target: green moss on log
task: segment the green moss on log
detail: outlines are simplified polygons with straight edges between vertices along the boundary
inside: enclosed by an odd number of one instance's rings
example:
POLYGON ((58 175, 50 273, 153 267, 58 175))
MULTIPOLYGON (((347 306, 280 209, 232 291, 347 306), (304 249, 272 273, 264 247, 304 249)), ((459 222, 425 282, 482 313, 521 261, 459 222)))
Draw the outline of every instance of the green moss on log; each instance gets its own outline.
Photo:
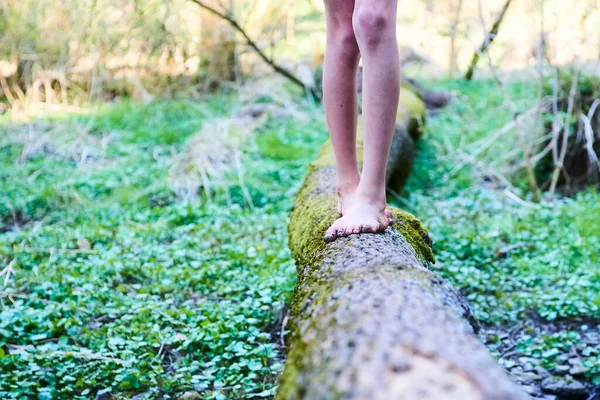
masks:
POLYGON ((402 81, 400 94, 399 105, 396 120, 398 124, 405 127, 407 131, 414 140, 420 139, 422 132, 422 127, 425 123, 426 119, 426 106, 420 94, 406 81, 402 81))

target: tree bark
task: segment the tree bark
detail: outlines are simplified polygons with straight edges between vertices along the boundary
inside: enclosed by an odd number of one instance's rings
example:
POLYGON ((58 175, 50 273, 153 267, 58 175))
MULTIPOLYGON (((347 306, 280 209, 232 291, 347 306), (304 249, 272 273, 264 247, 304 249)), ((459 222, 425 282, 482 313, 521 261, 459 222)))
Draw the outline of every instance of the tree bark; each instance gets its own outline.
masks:
MULTIPOLYGON (((474 333, 475 322, 467 304, 449 284, 426 267, 433 262, 430 238, 419 220, 403 211, 392 207, 396 222, 382 234, 362 234, 338 239, 328 245, 323 241, 324 232, 336 217, 335 166, 331 144, 327 143, 309 169, 305 182, 297 197, 290 217, 289 245, 297 264, 297 281, 292 309, 290 348, 276 399, 403 399, 436 400, 453 399, 523 399, 527 398, 496 363, 474 333)), ((396 132, 388 167, 391 176, 411 166, 414 155, 412 143, 418 136, 418 120, 424 121, 425 109, 418 96, 406 94, 402 96, 396 132)), ((359 138, 359 155, 362 146, 359 138)))

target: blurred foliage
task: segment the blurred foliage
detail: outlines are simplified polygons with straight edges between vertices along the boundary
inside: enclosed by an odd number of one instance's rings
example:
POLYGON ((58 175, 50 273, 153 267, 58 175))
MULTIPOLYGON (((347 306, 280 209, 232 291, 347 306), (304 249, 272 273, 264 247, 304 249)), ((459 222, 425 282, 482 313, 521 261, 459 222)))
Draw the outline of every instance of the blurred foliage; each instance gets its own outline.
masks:
MULTIPOLYGON (((233 82, 262 75, 271 69, 246 46, 244 38, 227 23, 188 0, 59 0, 5 0, 0 5, 0 75, 8 79, 6 87, 11 93, 1 95, 8 101, 23 107, 36 103, 79 105, 95 100, 131 96, 148 101, 155 95, 190 94, 212 91, 219 86, 231 87, 233 82)), ((582 0, 573 4, 556 0, 529 0, 513 4, 491 49, 491 64, 502 69, 524 69, 536 62, 536 49, 541 49, 543 59, 555 64, 596 60, 600 57, 597 39, 600 33, 600 4, 594 0, 582 0)), ((402 0, 398 18, 398 36, 406 72, 427 77, 448 76, 465 69, 472 55, 502 4, 502 0, 486 1, 481 11, 477 0, 402 0)), ((232 0, 225 2, 206 0, 209 4, 235 20, 266 54, 305 80, 311 79, 312 71, 319 70, 325 47, 324 4, 305 0, 232 0)), ((486 69, 482 60, 480 70, 486 69)))
MULTIPOLYGON (((184 15, 194 10, 183 1, 178 2, 153 0, 142 2, 105 0, 61 1, 37 0, 15 1, 9 0, 1 6, 5 29, 2 33, 3 40, 0 46, 1 59, 18 64, 17 78, 23 92, 37 84, 49 84, 60 96, 62 91, 67 91, 68 99, 62 98, 60 102, 80 104, 90 99, 122 95, 141 95, 140 91, 145 91, 140 82, 140 76, 144 77, 145 85, 150 87, 168 82, 169 76, 185 75, 198 70, 200 59, 190 59, 190 52, 196 53, 199 45, 199 21, 184 15)), ((53 102, 44 92, 29 101, 53 102)))
MULTIPOLYGON (((155 95, 167 95, 171 93, 191 94, 214 90, 215 86, 253 72, 256 56, 247 50, 241 37, 225 22, 188 0, 151 0, 142 2, 135 0, 85 0, 81 1, 21 0, 8 0, 0 4, 0 75, 9 80, 3 88, 11 92, 2 96, 23 103, 21 107, 32 103, 69 104, 81 105, 91 100, 111 99, 117 96, 132 96, 148 101, 155 95)), ((286 17, 292 4, 279 0, 272 2, 237 1, 224 8, 216 1, 208 2, 238 21, 263 49, 272 47, 286 35, 286 17)))

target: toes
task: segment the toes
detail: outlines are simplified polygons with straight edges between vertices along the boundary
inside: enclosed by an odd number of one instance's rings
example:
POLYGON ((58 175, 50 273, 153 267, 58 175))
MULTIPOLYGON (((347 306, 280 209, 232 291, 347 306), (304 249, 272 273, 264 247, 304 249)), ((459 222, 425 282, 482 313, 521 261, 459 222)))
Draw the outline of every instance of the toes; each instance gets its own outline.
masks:
POLYGON ((392 226, 394 221, 393 218, 386 218, 384 219, 379 221, 380 223, 380 229, 381 231, 385 231, 389 226, 392 226))
MULTIPOLYGON (((375 216, 375 218, 366 218, 367 223, 359 224, 355 223, 365 215, 359 215, 349 219, 349 216, 342 217, 335 221, 327 231, 324 237, 325 242, 331 242, 341 237, 346 237, 350 235, 362 233, 377 233, 385 231, 393 222, 393 216, 390 210, 385 209, 385 213, 375 216)), ((341 203, 338 201, 338 213, 340 210, 341 203)))
POLYGON ((391 211, 391 210, 386 209, 385 211, 385 215, 387 218, 389 222, 389 224, 392 224, 394 221, 394 217, 391 211))
POLYGON ((361 229, 361 232, 366 233, 376 233, 377 231, 377 225, 367 224, 369 225, 363 225, 361 229))
POLYGON ((339 235, 339 230, 337 224, 337 220, 326 232, 324 238, 325 242, 331 242, 335 240, 339 235))
POLYGON ((328 230, 325 235, 324 237, 324 241, 327 243, 334 241, 337 237, 337 231, 330 231, 328 230))
POLYGON ((360 233, 360 229, 359 226, 355 225, 348 225, 345 230, 345 234, 348 235, 360 233))

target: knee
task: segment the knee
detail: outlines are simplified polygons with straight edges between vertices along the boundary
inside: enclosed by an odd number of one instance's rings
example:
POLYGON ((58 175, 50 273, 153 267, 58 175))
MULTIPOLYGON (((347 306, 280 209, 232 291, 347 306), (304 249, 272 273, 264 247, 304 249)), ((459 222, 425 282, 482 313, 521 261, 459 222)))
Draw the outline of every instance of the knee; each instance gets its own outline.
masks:
POLYGON ((349 23, 347 24, 342 24, 328 30, 328 48, 331 50, 335 49, 335 53, 337 54, 337 58, 351 64, 357 63, 360 56, 359 48, 355 36, 352 25, 349 23))
POLYGON ((367 49, 377 48, 381 43, 395 34, 395 15, 391 15, 391 13, 387 13, 383 10, 379 10, 375 8, 368 8, 363 6, 355 11, 352 22, 356 40, 367 49))

